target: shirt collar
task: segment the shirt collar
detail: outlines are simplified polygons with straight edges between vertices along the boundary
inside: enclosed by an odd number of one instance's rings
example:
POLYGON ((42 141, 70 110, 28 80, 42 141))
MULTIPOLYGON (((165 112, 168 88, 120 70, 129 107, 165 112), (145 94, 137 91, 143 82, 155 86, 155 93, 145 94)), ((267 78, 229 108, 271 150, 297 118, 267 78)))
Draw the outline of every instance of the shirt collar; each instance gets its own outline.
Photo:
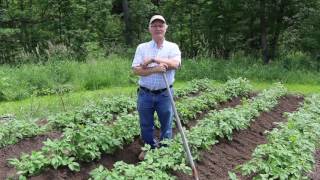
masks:
MULTIPOLYGON (((153 40, 152 39, 151 44, 153 48, 157 48, 157 45, 155 41, 153 40)), ((163 48, 165 43, 166 43, 166 42, 165 38, 160 48, 161 50, 163 48)))

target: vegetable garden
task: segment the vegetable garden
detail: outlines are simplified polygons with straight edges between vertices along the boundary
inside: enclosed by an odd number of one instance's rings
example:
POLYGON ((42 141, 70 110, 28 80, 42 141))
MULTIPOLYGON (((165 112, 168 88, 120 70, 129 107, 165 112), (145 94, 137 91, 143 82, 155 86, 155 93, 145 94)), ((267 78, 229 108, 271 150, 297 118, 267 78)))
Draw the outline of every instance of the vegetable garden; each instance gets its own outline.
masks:
MULTIPOLYGON (((177 108, 181 119, 186 129, 186 134, 199 171, 200 179, 317 179, 320 170, 315 161, 319 161, 319 153, 320 123, 320 95, 314 95, 306 97, 291 94, 280 84, 275 84, 272 88, 266 89, 261 92, 253 92, 250 83, 245 79, 240 78, 230 80, 218 87, 212 87, 207 80, 193 80, 185 87, 176 90, 175 95, 177 108)), ((136 97, 119 96, 90 103, 73 111, 60 113, 42 120, 29 120, 14 119, 1 122, 0 137, 0 179, 139 179, 192 179, 180 138, 175 128, 174 139, 166 142, 168 146, 153 150, 146 146, 142 148, 148 151, 144 161, 138 161, 138 155, 141 150, 141 141, 139 137, 139 129, 138 116, 136 110, 136 97)))

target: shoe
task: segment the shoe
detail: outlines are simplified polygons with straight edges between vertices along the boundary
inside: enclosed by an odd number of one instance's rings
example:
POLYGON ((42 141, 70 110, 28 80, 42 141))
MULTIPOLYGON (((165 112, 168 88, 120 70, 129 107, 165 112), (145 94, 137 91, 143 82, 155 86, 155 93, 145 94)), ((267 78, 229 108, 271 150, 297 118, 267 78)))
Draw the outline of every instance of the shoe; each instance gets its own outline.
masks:
POLYGON ((138 157, 139 160, 142 161, 144 160, 146 153, 146 151, 141 151, 141 152, 138 157))

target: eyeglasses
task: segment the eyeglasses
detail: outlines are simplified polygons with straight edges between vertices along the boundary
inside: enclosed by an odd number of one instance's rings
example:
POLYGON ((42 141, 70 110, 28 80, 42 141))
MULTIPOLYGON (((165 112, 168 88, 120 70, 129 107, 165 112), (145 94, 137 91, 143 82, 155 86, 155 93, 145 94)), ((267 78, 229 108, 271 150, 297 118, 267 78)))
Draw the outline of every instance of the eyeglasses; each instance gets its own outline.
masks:
POLYGON ((151 25, 151 28, 164 28, 166 26, 164 25, 151 25))

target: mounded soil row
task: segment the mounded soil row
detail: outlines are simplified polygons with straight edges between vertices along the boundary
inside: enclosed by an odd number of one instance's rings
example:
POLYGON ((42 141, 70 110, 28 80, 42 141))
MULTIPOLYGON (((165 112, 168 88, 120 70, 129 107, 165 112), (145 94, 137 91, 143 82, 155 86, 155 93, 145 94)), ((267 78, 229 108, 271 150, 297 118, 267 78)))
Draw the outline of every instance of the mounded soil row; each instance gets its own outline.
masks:
POLYGON ((33 151, 40 150, 43 145, 43 142, 47 140, 48 138, 52 139, 56 139, 60 137, 61 136, 61 132, 50 132, 44 135, 40 135, 30 138, 26 138, 16 144, 10 145, 0 149, 0 178, 1 180, 5 179, 10 176, 15 174, 16 170, 8 164, 7 159, 14 158, 19 158, 22 153, 26 153, 28 154, 32 152, 33 151))
MULTIPOLYGON (((141 151, 141 147, 144 146, 139 137, 135 137, 135 141, 127 145, 111 154, 103 154, 99 160, 95 160, 90 162, 80 162, 81 172, 71 172, 67 167, 59 168, 56 170, 50 168, 44 171, 40 174, 32 177, 29 179, 36 180, 60 180, 64 179, 73 180, 80 180, 89 178, 89 173, 100 164, 112 170, 114 162, 123 161, 130 164, 137 164, 139 161, 138 156, 141 151)), ((27 142, 23 141, 17 144, 12 146, 17 153, 1 156, 0 173, 0 179, 4 179, 10 175, 12 175, 16 172, 14 168, 9 166, 6 161, 7 158, 18 157, 21 152, 29 153, 31 150, 35 150, 40 149, 43 145, 41 139, 40 141, 37 136, 36 140, 32 140, 27 142), (24 146, 19 145, 20 143, 24 143, 24 146), (9 172, 3 172, 7 170, 9 172)), ((242 98, 238 97, 224 103, 220 103, 217 109, 222 109, 228 107, 234 107, 241 103, 241 99, 242 98)), ((191 127, 196 124, 197 120, 193 120, 186 126, 191 127)), ((197 119, 201 119, 208 112, 203 112, 205 113, 197 115, 197 119)), ((177 133, 177 129, 174 129, 174 133, 177 133)), ((46 139, 45 137, 42 137, 42 141, 46 139)), ((156 134, 159 134, 159 131, 156 131, 156 134)))
MULTIPOLYGON (((280 99, 279 103, 271 112, 263 113, 252 123, 249 129, 238 132, 235 132, 232 142, 222 138, 218 144, 213 146, 211 150, 202 152, 201 155, 201 161, 196 164, 200 175, 200 179, 228 179, 227 172, 236 166, 243 163, 251 158, 251 155, 256 146, 267 142, 264 133, 265 130, 270 130, 277 126, 273 122, 284 121, 283 113, 296 111, 299 106, 299 103, 303 101, 303 97, 291 96, 287 96, 280 99)), ((83 162, 81 164, 81 172, 73 172, 66 168, 59 168, 58 170, 48 169, 39 175, 31 177, 31 179, 88 179, 90 171, 95 168, 100 164, 111 169, 116 161, 123 161, 127 163, 134 164, 139 162, 138 158, 142 144, 138 137, 136 137, 134 142, 127 145, 122 149, 117 150, 114 154, 103 154, 101 159, 87 163, 83 162)), ((15 168, 8 166, 6 159, 20 156, 21 152, 29 153, 33 150, 39 149, 43 146, 42 141, 51 136, 57 138, 59 134, 47 136, 39 136, 22 141, 18 144, 9 146, 0 150, 0 179, 4 179, 15 172, 15 168)), ((226 107, 233 107, 241 103, 240 102, 241 98, 235 98, 230 101, 225 103, 221 103, 218 109, 222 109, 226 107)), ((175 175, 180 179, 194 179, 190 176, 176 172, 175 175)), ((194 120, 189 123, 187 127, 191 127, 196 124, 197 120, 194 120)), ((201 119, 205 114, 205 112, 197 117, 197 119, 201 119)), ((318 158, 320 153, 317 152, 318 158)), ((314 177, 314 173, 310 175, 314 177)))
POLYGON ((312 173, 309 174, 309 177, 313 180, 320 180, 320 149, 318 149, 315 153, 314 158, 315 156, 315 167, 312 173))
MULTIPOLYGON (((264 133, 267 130, 271 130, 277 126, 275 122, 287 121, 283 116, 285 112, 292 112, 297 110, 303 100, 303 97, 289 95, 284 97, 279 100, 279 104, 269 112, 264 112, 252 122, 249 128, 245 130, 239 131, 234 132, 232 142, 226 139, 222 139, 215 145, 209 150, 201 152, 200 158, 201 158, 197 165, 200 180, 221 180, 228 179, 228 172, 234 169, 238 165, 242 164, 251 159, 251 155, 254 150, 258 145, 267 143, 266 136, 264 133)), ((179 178, 177 179, 186 180, 193 179, 191 176, 178 172, 173 173, 179 178)))

